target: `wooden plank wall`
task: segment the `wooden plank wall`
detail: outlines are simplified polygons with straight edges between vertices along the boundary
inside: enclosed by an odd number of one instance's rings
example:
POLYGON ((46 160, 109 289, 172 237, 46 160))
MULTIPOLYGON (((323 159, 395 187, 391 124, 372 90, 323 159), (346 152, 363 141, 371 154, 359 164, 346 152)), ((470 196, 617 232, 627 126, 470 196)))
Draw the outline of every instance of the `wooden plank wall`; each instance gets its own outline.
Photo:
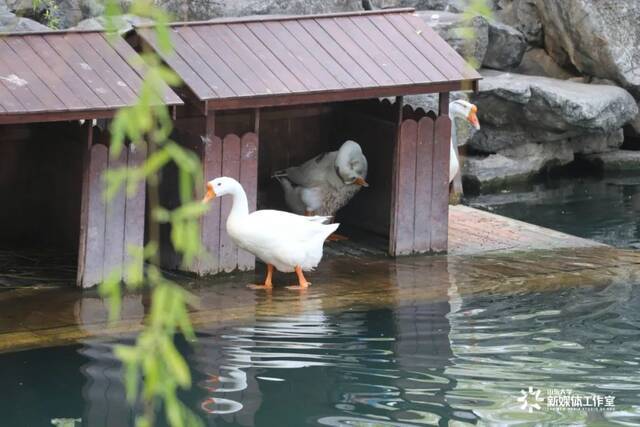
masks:
POLYGON ((435 114, 413 109, 409 106, 404 106, 396 149, 394 163, 393 201, 389 248, 390 255, 406 255, 415 253, 438 252, 445 252, 447 248, 448 214, 448 181, 450 130, 451 123, 447 115, 441 115, 434 119, 435 114))
MULTIPOLYGON (((202 163, 204 180, 208 182, 216 177, 227 176, 237 179, 243 186, 247 194, 250 210, 255 210, 257 204, 258 182, 258 135, 253 131, 255 124, 254 112, 227 112, 219 114, 210 111, 208 116, 192 116, 179 118, 176 122, 176 141, 197 153, 202 163)), ((171 248, 168 228, 164 229, 162 245, 163 266, 167 268, 185 270, 201 275, 206 275, 237 270, 252 270, 255 265, 255 257, 235 246, 226 232, 226 219, 231 209, 232 200, 229 196, 213 200, 207 213, 201 220, 201 237, 206 253, 191 266, 184 265, 171 248)), ((171 170, 163 175, 162 193, 165 205, 170 208, 177 207, 177 175, 171 170)), ((203 189, 196 188, 196 195, 201 198, 203 189)))
POLYGON ((131 259, 129 254, 132 247, 141 248, 144 244, 145 210, 145 184, 140 182, 137 193, 129 197, 123 188, 109 201, 104 200, 104 173, 109 170, 140 165, 146 157, 146 148, 128 144, 121 152, 119 156, 114 157, 109 148, 109 134, 93 127, 90 132, 86 147, 83 177, 77 283, 79 287, 85 288, 95 286, 115 272, 119 274, 119 279, 126 279, 126 271, 131 259))
POLYGON ((354 198, 338 215, 339 222, 389 237, 389 254, 394 256, 430 252, 443 252, 447 250, 448 204, 448 180, 450 123, 446 114, 439 117, 432 111, 427 112, 420 108, 416 110, 406 105, 398 112, 399 105, 388 101, 369 100, 349 103, 339 109, 337 114, 340 139, 353 139, 361 145, 369 163, 369 187, 359 192, 354 198))

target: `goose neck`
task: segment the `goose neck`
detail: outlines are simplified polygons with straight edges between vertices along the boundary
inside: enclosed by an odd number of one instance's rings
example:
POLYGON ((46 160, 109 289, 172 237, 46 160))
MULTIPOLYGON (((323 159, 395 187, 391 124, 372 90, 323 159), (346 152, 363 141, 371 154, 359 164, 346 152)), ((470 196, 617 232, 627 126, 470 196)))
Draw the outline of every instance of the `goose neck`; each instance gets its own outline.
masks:
POLYGON ((229 219, 236 219, 244 217, 249 214, 248 204, 248 200, 245 192, 238 184, 230 194, 232 197, 232 207, 229 215, 229 219))

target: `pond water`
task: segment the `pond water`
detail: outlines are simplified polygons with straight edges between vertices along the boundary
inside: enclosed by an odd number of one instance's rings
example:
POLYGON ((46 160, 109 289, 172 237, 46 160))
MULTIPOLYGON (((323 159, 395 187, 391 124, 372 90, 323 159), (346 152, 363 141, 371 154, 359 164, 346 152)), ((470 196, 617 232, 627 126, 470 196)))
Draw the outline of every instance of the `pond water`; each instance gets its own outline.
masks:
MULTIPOLYGON (((334 312, 308 306, 304 313, 279 316, 257 316, 253 322, 214 329, 201 328, 198 346, 186 352, 195 377, 195 386, 183 397, 209 426, 349 426, 512 425, 529 422, 580 425, 640 425, 640 288, 617 280, 604 286, 580 286, 548 292, 526 292, 459 297, 454 286, 448 290, 449 298, 444 301, 401 304, 376 309, 358 308, 334 312), (596 410, 523 410, 517 398, 530 387, 546 396, 563 390, 576 396, 599 395, 614 406, 602 406, 596 410)), ((111 353, 111 344, 92 340, 81 345, 26 351, 0 355, 0 381, 3 397, 0 402, 3 426, 46 426, 54 418, 78 418, 83 426, 132 426, 132 414, 125 401, 119 368, 111 353)))
MULTIPOLYGON (((526 257, 518 268, 513 262, 490 257, 483 261, 466 258, 422 257, 391 260, 361 257, 351 262, 330 260, 314 275, 320 282, 303 295, 277 288, 272 295, 246 290, 243 278, 230 279, 227 285, 206 287, 205 303, 221 312, 242 302, 252 312, 247 318, 198 328, 199 340, 194 348, 181 344, 194 375, 194 387, 181 397, 210 426, 336 426, 589 425, 640 425, 640 291, 636 274, 620 274, 605 266, 597 279, 565 282, 558 275, 541 281, 501 280, 505 272, 515 269, 542 269, 564 273, 565 266, 593 268, 598 259, 612 255, 600 252, 569 262, 552 253, 547 260, 526 257), (549 407, 549 402, 568 402, 570 407, 549 407), (524 407, 521 398, 540 407, 524 407)), ((125 402, 120 366, 112 354, 113 342, 93 338, 80 344, 0 354, 0 426, 50 426, 53 419, 78 419, 76 426, 132 427, 135 412, 125 402)), ((640 179, 599 181, 585 180, 538 186, 533 191, 473 198, 473 205, 535 223, 620 246, 635 247, 640 240, 636 211, 640 205, 640 179)), ((66 306, 54 299, 47 300, 59 318, 81 317, 99 300, 82 297, 66 306)), ((29 324, 30 318, 26 312, 20 323, 29 324)))
POLYGON ((618 247, 640 248, 640 177, 595 178, 583 177, 584 178, 555 179, 534 185, 523 190, 478 196, 469 200, 469 205, 496 213, 578 236, 595 240, 618 247))

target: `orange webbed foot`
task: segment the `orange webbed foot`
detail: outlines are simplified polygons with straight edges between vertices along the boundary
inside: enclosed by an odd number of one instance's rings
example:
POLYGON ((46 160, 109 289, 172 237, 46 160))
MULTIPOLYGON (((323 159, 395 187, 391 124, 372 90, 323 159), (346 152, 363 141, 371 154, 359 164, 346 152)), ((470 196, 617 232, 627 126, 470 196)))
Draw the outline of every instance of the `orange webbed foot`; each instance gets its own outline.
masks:
POLYGON ((258 285, 260 284, 248 284, 247 287, 251 289, 258 290, 256 289, 266 290, 270 290, 273 288, 272 279, 273 272, 274 268, 272 264, 267 264, 267 272, 264 284, 258 285))
POLYGON ((296 266, 295 269, 296 274, 298 278, 298 285, 288 286, 287 289, 296 290, 304 290, 308 288, 311 284, 312 283, 308 282, 304 276, 302 269, 300 266, 296 266))
POLYGON ((258 290, 269 290, 273 289, 273 285, 271 284, 248 284, 246 285, 249 289, 258 290))

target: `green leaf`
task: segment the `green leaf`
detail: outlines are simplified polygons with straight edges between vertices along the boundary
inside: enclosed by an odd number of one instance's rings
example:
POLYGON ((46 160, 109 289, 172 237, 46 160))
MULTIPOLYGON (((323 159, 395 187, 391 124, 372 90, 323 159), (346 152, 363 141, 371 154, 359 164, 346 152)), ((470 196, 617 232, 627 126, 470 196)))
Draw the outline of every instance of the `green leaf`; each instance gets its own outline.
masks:
POLYGON ((168 394, 165 398, 165 410, 166 416, 169 422, 172 427, 180 427, 184 426, 184 421, 181 407, 178 401, 173 394, 168 394))
POLYGON ((187 388, 191 386, 191 376, 187 365, 183 357, 177 350, 172 340, 168 339, 163 341, 162 353, 175 380, 182 388, 187 388))

